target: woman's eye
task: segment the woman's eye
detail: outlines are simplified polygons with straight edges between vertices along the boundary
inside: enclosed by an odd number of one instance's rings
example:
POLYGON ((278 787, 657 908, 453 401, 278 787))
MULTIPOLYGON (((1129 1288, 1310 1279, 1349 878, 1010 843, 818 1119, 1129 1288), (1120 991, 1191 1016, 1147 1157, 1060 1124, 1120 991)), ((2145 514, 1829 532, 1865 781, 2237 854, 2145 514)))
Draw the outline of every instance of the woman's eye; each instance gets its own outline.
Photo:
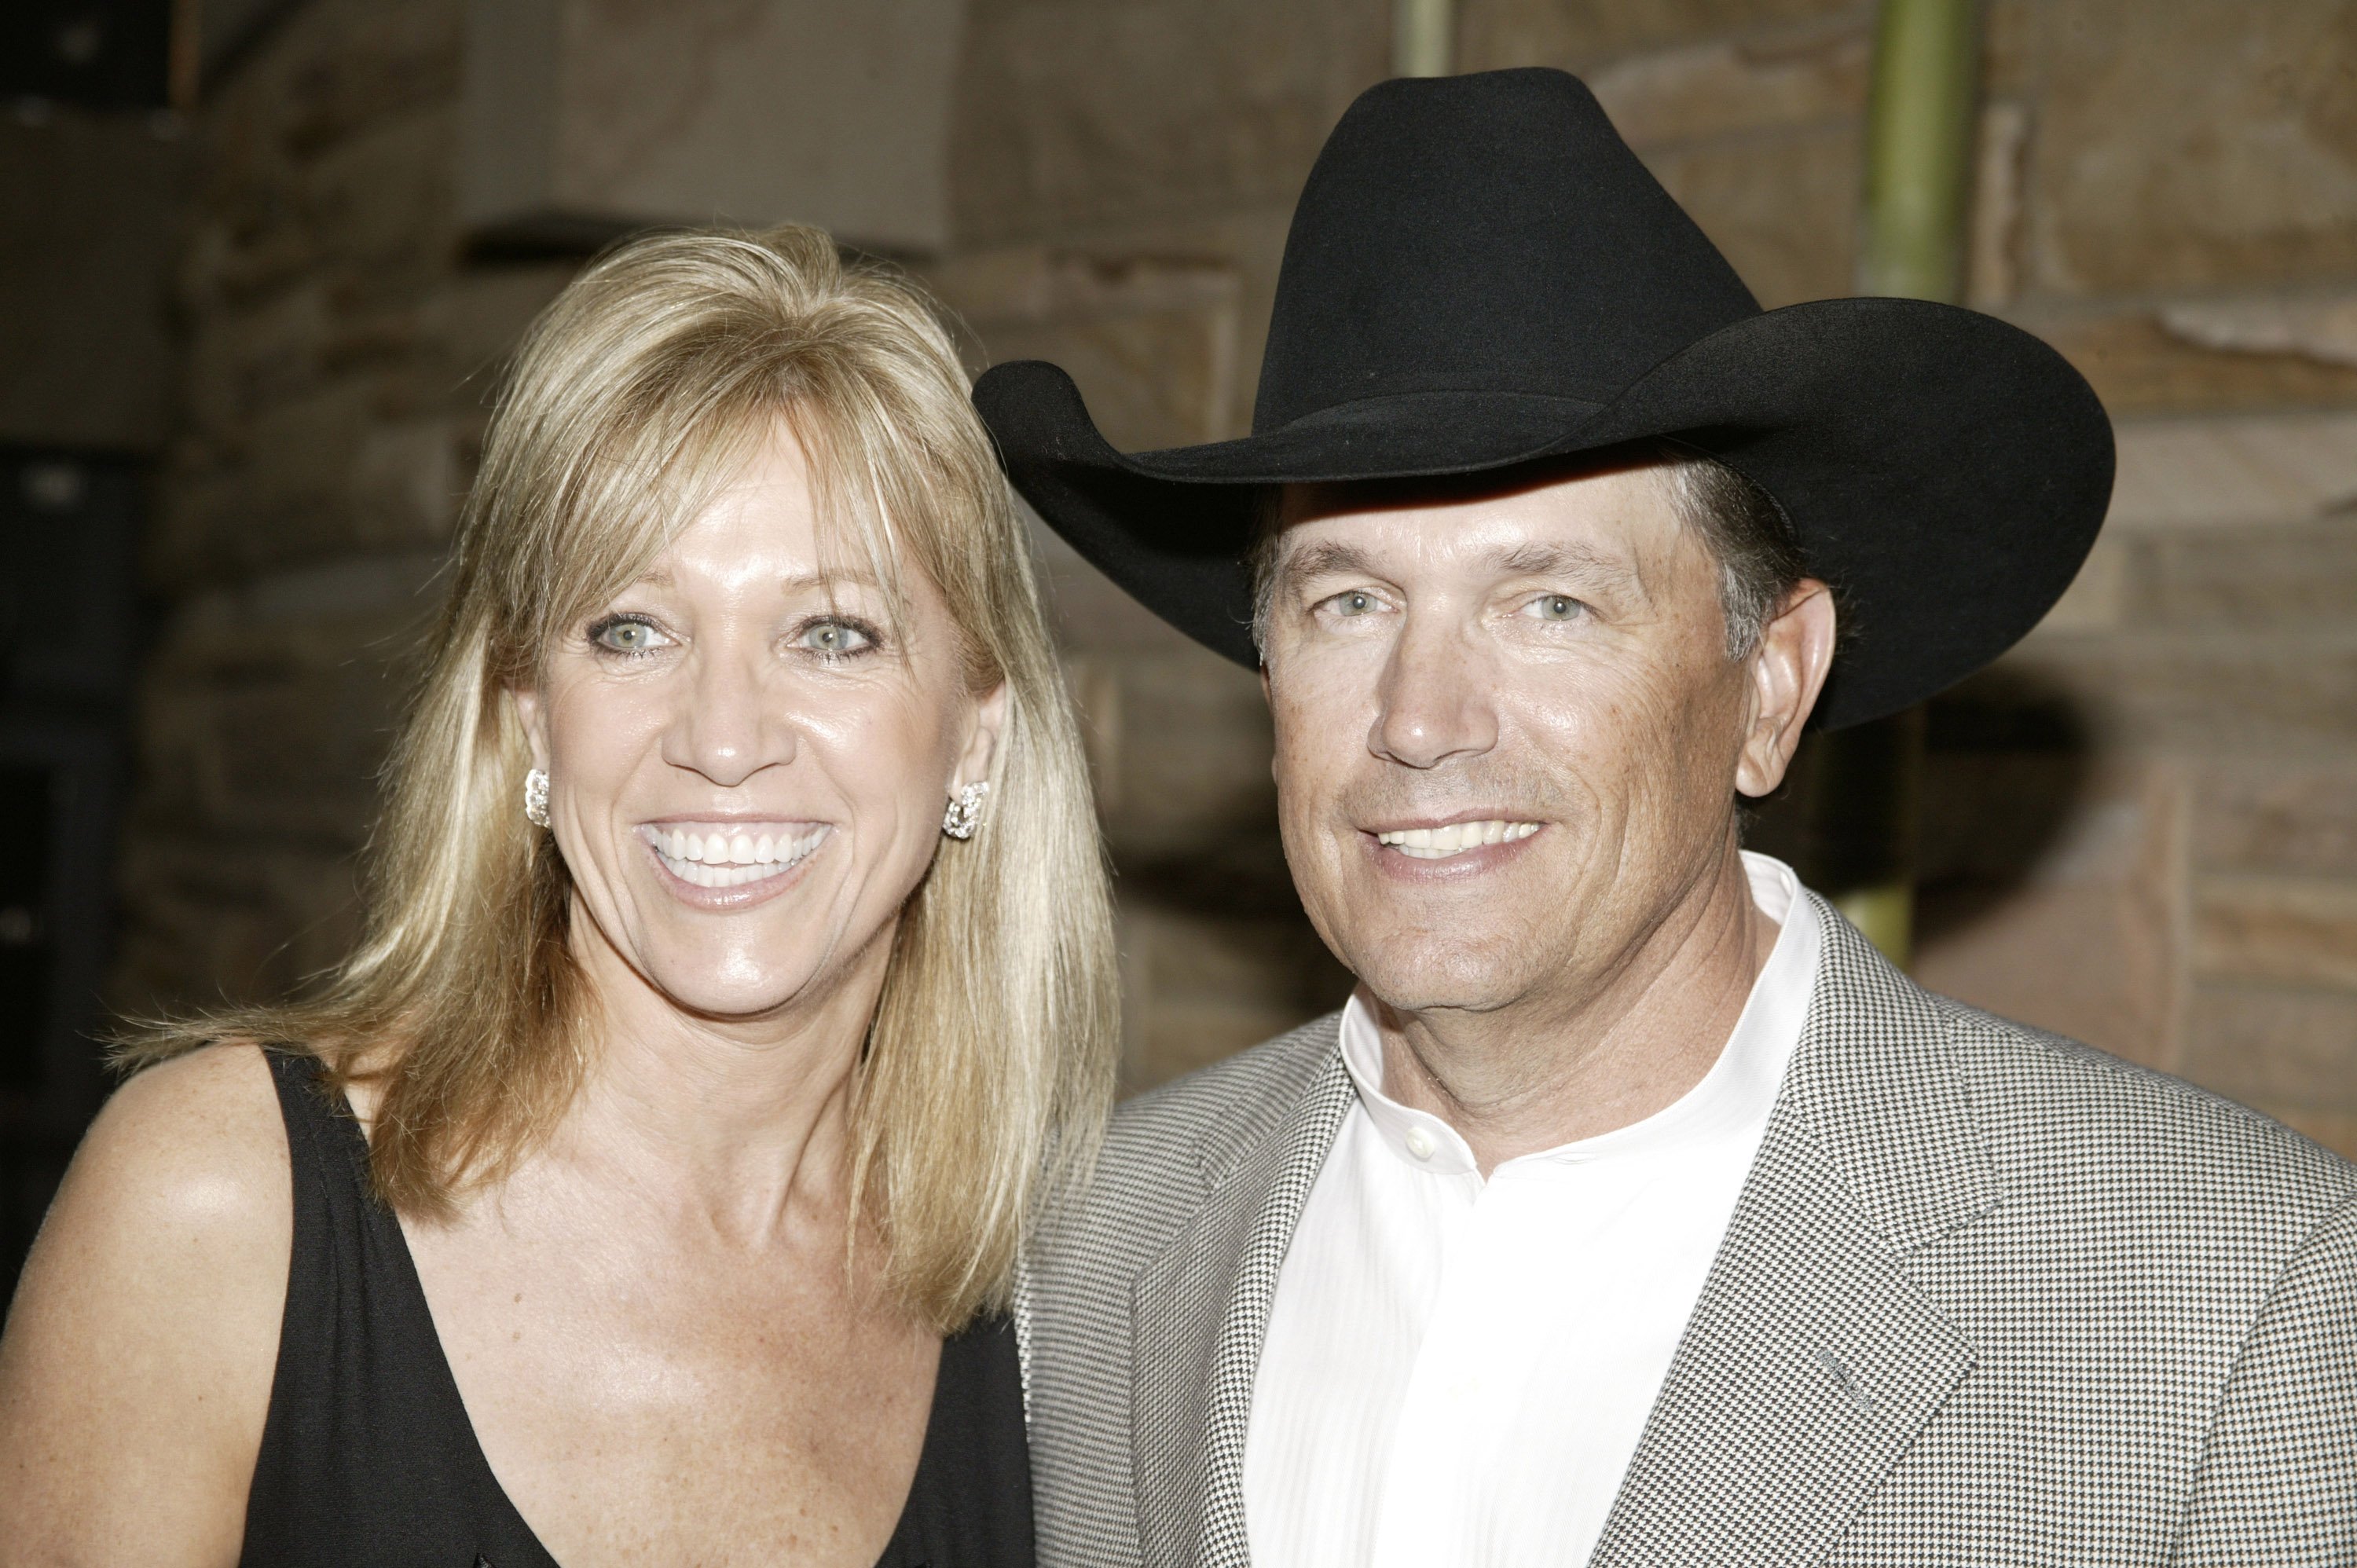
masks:
POLYGON ((650 622, 640 618, 617 617, 599 622, 590 629, 589 639, 595 646, 609 651, 629 655, 643 654, 665 644, 669 640, 650 622))
POLYGON ((1542 596, 1531 602, 1527 611, 1540 620, 1566 621, 1577 618, 1586 607, 1580 600, 1561 595, 1542 596))
POLYGON ((873 645, 874 638, 864 628, 848 621, 828 619, 812 622, 802 629, 797 639, 797 645, 806 650, 830 657, 838 657, 860 651, 873 645))

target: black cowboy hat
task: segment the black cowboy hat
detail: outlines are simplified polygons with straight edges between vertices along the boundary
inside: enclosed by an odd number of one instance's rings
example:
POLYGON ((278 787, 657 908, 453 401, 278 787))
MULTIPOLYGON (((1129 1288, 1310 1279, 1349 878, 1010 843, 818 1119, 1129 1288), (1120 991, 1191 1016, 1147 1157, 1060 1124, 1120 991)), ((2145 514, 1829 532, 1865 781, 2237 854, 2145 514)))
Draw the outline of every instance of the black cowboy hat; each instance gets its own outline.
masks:
POLYGON ((1256 666, 1244 551, 1263 486, 1293 482, 1468 474, 1655 438, 1671 438, 1733 467, 1777 499, 1796 533, 1810 573, 1836 585, 1846 633, 1816 720, 1833 728, 1901 710, 1986 664, 2029 631, 2067 587, 2091 547, 2110 498, 2114 452, 2108 418, 2086 381, 2051 349, 2014 327, 1959 307, 1894 298, 1843 298, 1763 311, 1722 256, 1626 146, 1587 87, 1560 70, 1528 69, 1379 84, 1354 102, 1322 150, 1299 200, 1284 257, 1249 437, 1125 455, 1103 440, 1068 375, 1043 361, 1008 362, 983 375, 974 395, 1018 490, 1083 556, 1176 627, 1248 667, 1256 666))

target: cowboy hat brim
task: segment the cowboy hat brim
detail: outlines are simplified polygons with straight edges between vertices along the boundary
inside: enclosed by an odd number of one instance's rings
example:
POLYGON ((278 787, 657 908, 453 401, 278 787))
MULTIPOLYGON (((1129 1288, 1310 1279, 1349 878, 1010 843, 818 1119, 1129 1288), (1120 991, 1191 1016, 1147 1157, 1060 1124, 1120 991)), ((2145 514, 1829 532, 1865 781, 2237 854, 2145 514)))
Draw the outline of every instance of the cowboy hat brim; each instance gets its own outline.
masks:
POLYGON ((992 368, 974 393, 1017 489, 1051 526, 1112 580, 1182 631, 1247 667, 1256 667, 1244 552, 1260 487, 1287 483, 1464 475, 1655 438, 1674 438, 1733 467, 1777 499, 1795 531, 1808 571, 1835 587, 1845 634, 1814 722, 1833 729, 1902 710, 1978 670, 2025 636, 2068 587, 2091 548, 2108 504, 2114 470, 2112 427, 2092 388, 2055 350, 2029 334, 1975 311, 1915 300, 1847 297, 1743 317, 1670 355, 1604 403, 1492 384, 1379 395, 1340 403, 1247 438, 1126 455, 1103 441, 1071 379, 1052 365, 1026 360, 992 368))

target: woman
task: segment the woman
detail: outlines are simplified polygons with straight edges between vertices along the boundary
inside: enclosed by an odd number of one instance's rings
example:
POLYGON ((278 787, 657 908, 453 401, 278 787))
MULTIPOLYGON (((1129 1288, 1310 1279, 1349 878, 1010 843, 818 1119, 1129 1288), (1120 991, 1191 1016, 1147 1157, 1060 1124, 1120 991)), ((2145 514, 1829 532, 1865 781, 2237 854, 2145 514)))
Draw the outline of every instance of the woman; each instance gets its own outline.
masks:
POLYGON ((0 1353, 0 1561, 216 1564, 981 1563, 1029 1557, 1020 1383, 1004 1312, 1027 1210, 1044 1183, 1087 1157, 1110 1088, 1114 1012, 1105 889, 1082 767, 1014 513, 944 330, 906 284, 841 262, 826 235, 791 227, 759 235, 675 235, 635 242, 592 267, 534 325, 493 419, 419 700, 393 757, 366 938, 313 1002, 158 1029, 80 1152, 29 1262, 0 1353))

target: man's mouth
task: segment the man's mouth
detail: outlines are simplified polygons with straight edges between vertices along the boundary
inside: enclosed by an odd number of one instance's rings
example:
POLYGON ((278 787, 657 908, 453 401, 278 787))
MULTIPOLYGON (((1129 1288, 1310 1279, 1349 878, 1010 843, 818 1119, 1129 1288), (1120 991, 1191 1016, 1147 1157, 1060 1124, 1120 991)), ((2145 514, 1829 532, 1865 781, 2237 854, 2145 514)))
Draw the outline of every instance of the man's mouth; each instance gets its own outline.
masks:
POLYGON ((1519 841, 1538 832, 1542 823, 1492 819, 1452 823, 1437 827, 1389 830, 1375 834, 1380 843, 1418 859, 1443 859, 1474 848, 1519 841))
POLYGON ((691 885, 711 888, 735 887, 782 875, 813 853, 831 831, 827 825, 801 822, 670 822, 642 824, 636 830, 668 872, 691 885))

